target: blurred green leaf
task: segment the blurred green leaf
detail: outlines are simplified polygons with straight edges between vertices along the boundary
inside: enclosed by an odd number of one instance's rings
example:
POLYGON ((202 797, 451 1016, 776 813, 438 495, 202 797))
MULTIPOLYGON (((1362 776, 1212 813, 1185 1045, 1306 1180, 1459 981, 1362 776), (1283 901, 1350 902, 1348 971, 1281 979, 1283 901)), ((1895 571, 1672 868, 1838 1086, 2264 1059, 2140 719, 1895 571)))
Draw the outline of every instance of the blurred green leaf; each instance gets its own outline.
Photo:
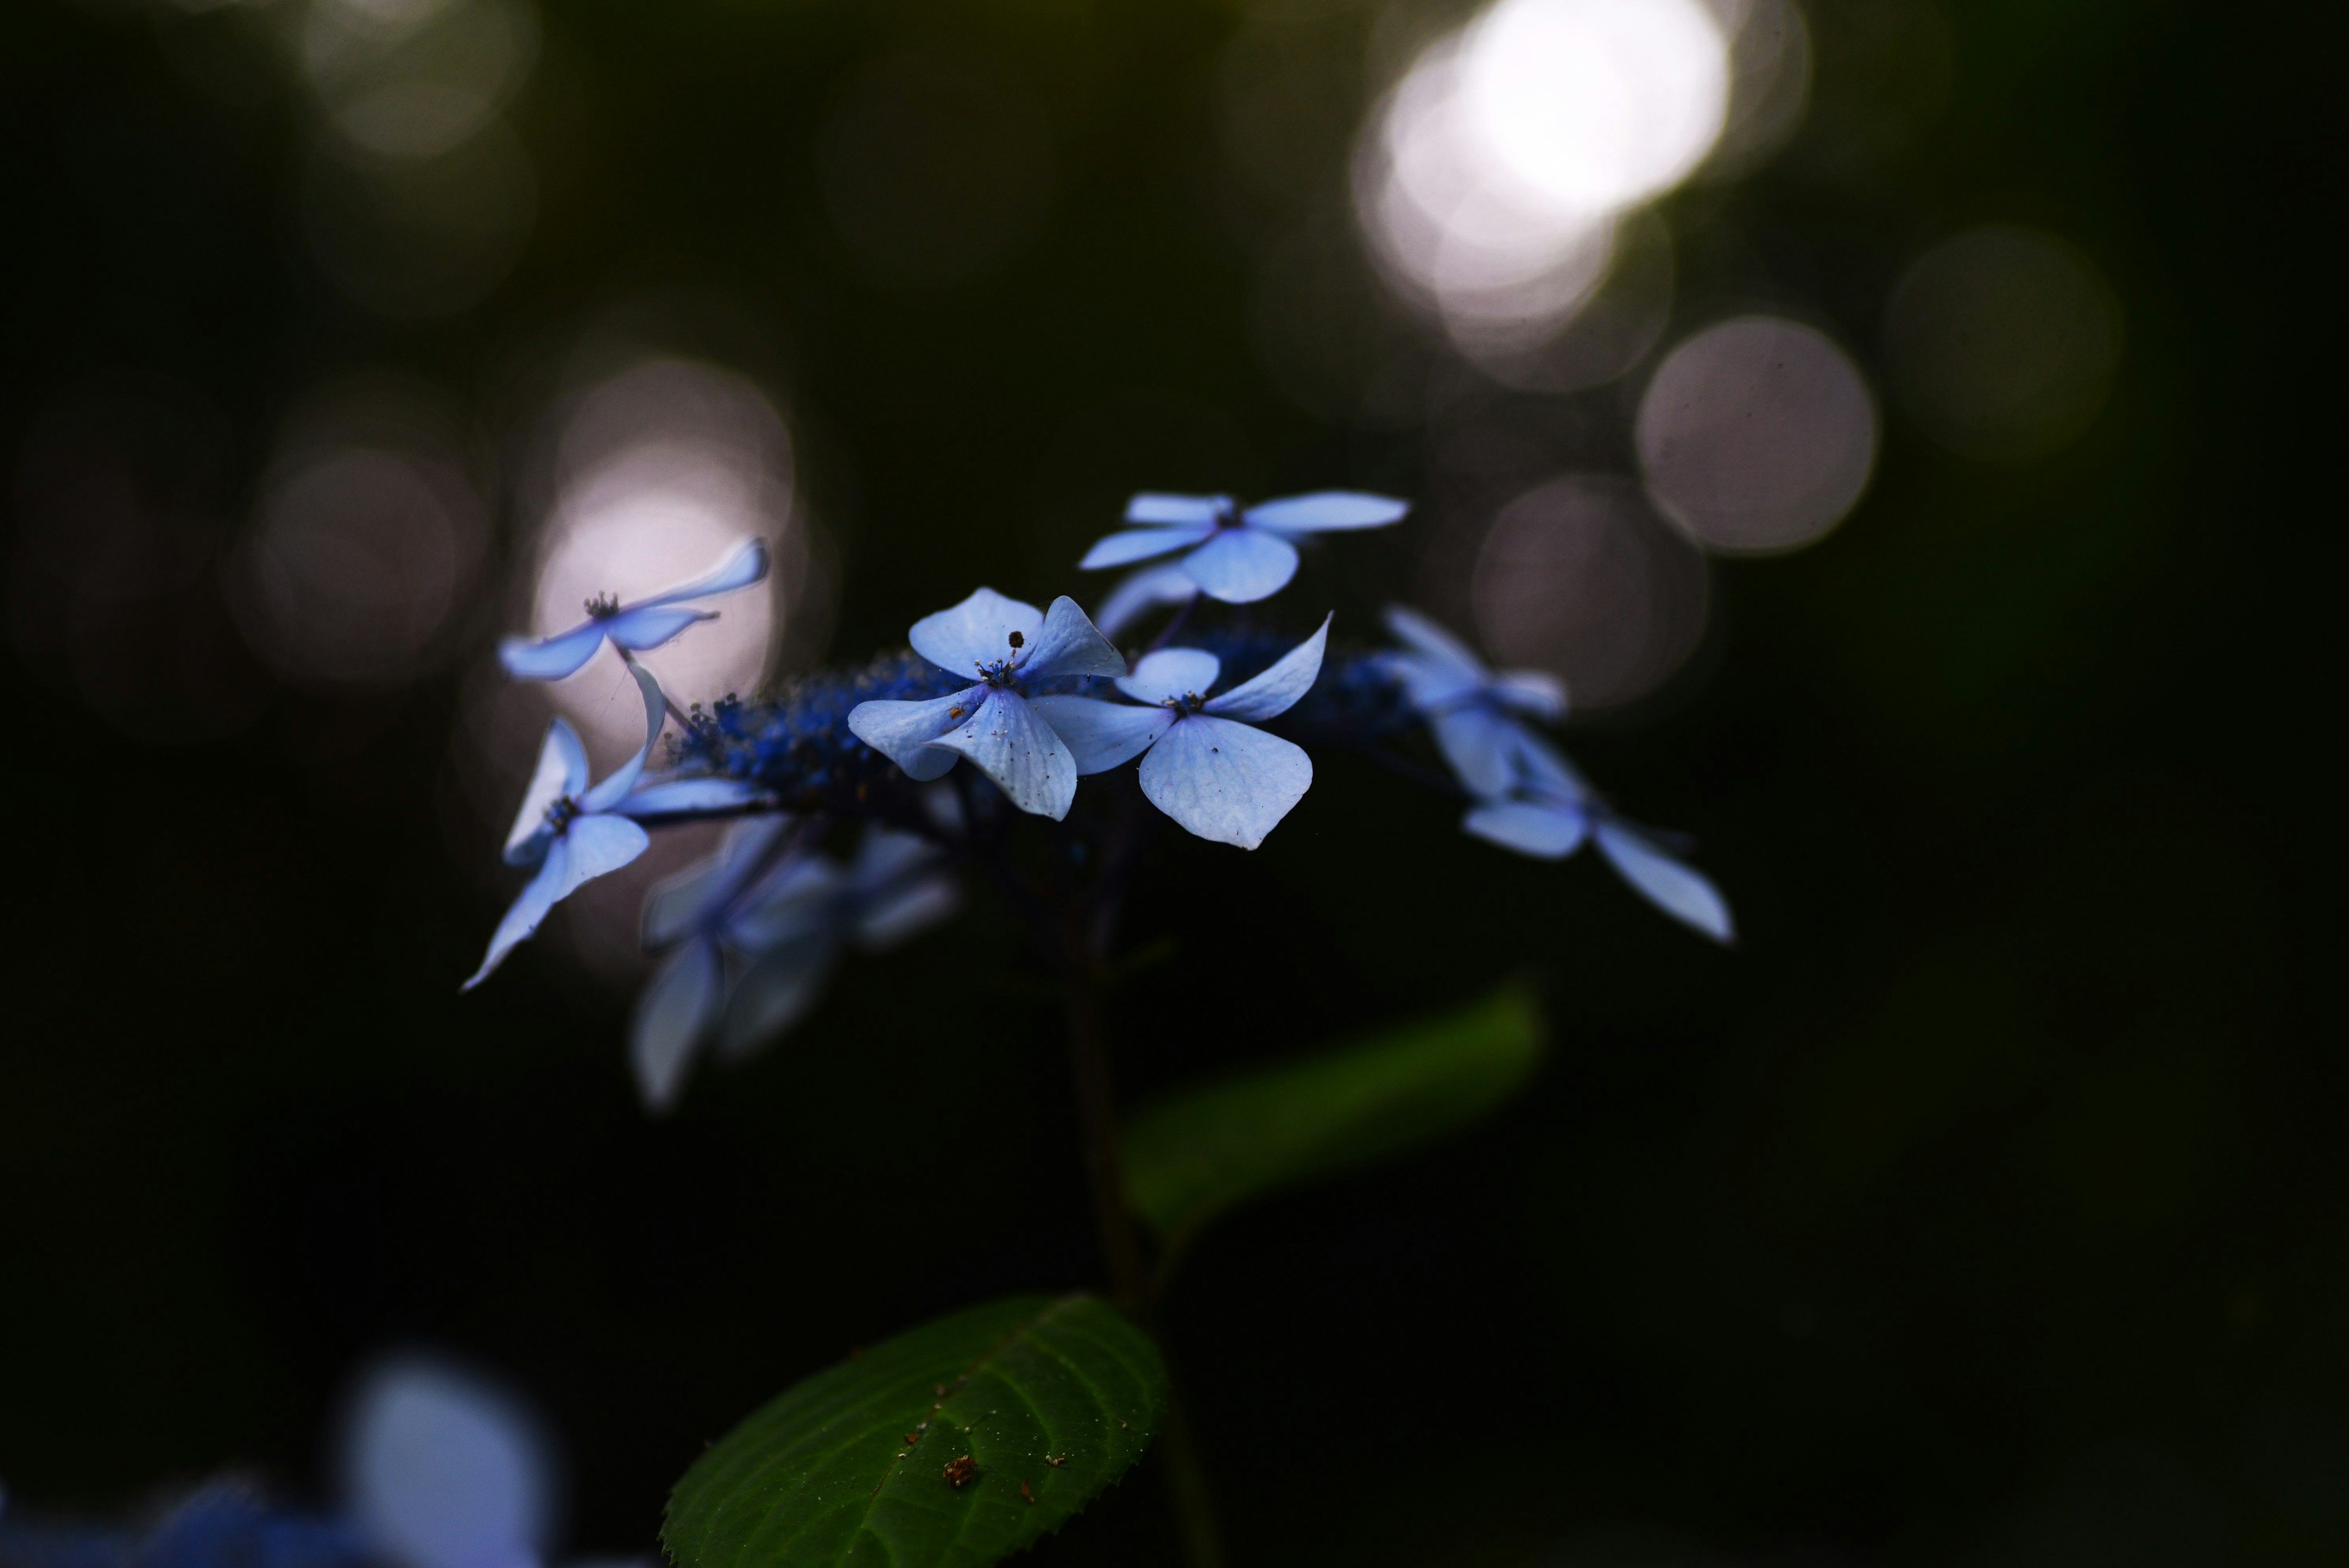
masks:
POLYGON ((701 1457, 671 1494, 662 1540, 678 1568, 769 1568, 779 1565, 887 1563, 894 1568, 976 1568, 1022 1550, 1061 1525, 1138 1459, 1163 1417, 1166 1374, 1152 1340, 1120 1314, 1091 1296, 1012 1298, 971 1308, 907 1332, 799 1384, 750 1417, 701 1457))
POLYGON ((1127 1130, 1123 1148, 1130 1194, 1136 1209, 1169 1239, 1185 1238, 1219 1212, 1252 1197, 1402 1150, 1455 1130, 1497 1104, 1525 1078, 1539 1058, 1543 1041, 1538 1007, 1529 989, 1513 985, 1466 1008, 1309 1059, 1251 1072, 1161 1101, 1139 1112, 1127 1130))

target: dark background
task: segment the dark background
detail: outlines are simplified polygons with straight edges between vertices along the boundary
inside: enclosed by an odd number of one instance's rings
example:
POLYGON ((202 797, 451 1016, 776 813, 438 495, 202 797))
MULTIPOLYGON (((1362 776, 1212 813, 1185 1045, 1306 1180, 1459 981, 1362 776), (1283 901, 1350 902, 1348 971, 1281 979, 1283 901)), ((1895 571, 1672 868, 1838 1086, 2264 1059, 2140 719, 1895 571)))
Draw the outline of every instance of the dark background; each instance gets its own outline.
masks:
MULTIPOLYGON (((1519 863, 1458 836, 1447 805, 1341 758, 1259 855, 1171 850, 1133 934, 1178 933, 1177 958, 1121 1004, 1121 1075, 1133 1088, 1334 1038, 1531 969, 1556 1020, 1555 1050, 1533 1090, 1475 1136, 1234 1218, 1199 1249, 1170 1313, 1237 1562, 2313 1563, 2349 1555, 2349 1176, 2341 1030, 2339 773, 2314 759, 2332 721, 2342 513, 2338 248, 2322 240, 2344 40, 2316 7, 1977 3, 1925 14, 1837 0, 1811 7, 1818 65, 1808 125, 1770 166, 1665 204, 1685 257, 1679 322, 1791 302, 1868 356, 1887 288, 1918 244, 1971 222, 2056 229, 2097 260, 2126 311, 2127 354, 2103 418, 2061 453, 2016 466, 1946 456, 1892 412, 1873 490, 1837 534, 1785 560, 1717 563, 1706 646, 1664 693, 1574 733, 1577 758, 1644 819, 1693 830, 1744 934, 1721 953, 1652 915, 1594 862, 1519 863), (1832 156, 1855 124, 1890 128, 1867 160, 1832 156)), ((0 1045, 0 1476, 23 1505, 108 1511, 233 1465, 319 1499, 318 1441, 343 1379, 387 1344, 438 1344, 509 1373, 566 1434, 577 1549, 642 1551, 670 1480, 743 1410, 851 1346, 981 1295, 1095 1276, 1055 1017, 993 909, 854 969, 787 1047, 647 1121, 620 1057, 625 1002, 543 943, 460 1000, 502 886, 449 848, 456 673, 366 696, 245 672, 253 709, 226 734, 184 739, 169 698, 96 704, 21 635, 11 644, 5 1045, 0 1045)), ((1040 599, 1127 488, 1384 486, 1423 500, 1421 521, 1316 562, 1301 588, 1361 632, 1445 506, 1417 428, 1306 412, 1267 377, 1250 346, 1251 223, 1216 145, 1216 64, 1243 14, 1198 0, 864 5, 823 0, 548 0, 535 82, 509 116, 538 165, 537 221, 514 267, 478 305, 422 322, 371 315, 323 279, 289 216, 304 122, 247 14, 29 0, 0 21, 0 434, 14 457, 62 407, 201 407, 113 435, 155 504, 241 518, 287 399, 337 366, 387 364, 436 381, 474 409, 488 481, 511 429, 497 367, 625 299, 657 299, 671 340, 782 387, 841 581, 832 657, 857 658, 979 581, 1040 599), (823 128, 870 63, 905 47, 997 60, 1050 130, 1054 182, 1034 232, 981 276, 908 283, 840 240, 820 186, 823 128)), ((1146 1467, 1044 1550, 1051 1561, 1173 1561, 1156 1478, 1146 1467)), ((1579 461, 1624 466, 1623 398, 1607 390, 1561 405, 1559 443, 1579 461)), ((1342 194, 1345 121, 1296 144, 1342 194)), ((131 649, 202 593, 108 623, 131 649)), ((1330 58, 1353 59, 1370 15, 1330 7, 1330 58)))

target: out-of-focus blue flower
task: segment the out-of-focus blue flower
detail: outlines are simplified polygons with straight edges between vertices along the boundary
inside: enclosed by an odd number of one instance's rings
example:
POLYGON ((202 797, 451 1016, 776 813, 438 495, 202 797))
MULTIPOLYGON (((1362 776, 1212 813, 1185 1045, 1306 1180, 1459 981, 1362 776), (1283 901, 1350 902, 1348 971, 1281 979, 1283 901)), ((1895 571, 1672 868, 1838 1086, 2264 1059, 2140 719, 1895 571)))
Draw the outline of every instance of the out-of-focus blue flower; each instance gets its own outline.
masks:
POLYGON ((1479 798, 1506 794, 1520 767, 1520 754, 1530 738, 1521 720, 1529 717, 1554 722, 1564 717, 1568 698, 1563 686, 1552 676, 1532 671, 1493 672, 1464 644, 1426 616, 1402 606, 1390 606, 1383 616, 1389 628, 1410 650, 1386 655, 1414 708, 1426 717, 1439 748, 1464 788, 1479 798))
POLYGON ((345 1506, 375 1556, 399 1568, 539 1568, 550 1542, 555 1489, 551 1443, 524 1406, 473 1374, 432 1358, 410 1356, 382 1364, 361 1383, 347 1410, 340 1454, 345 1506))
POLYGON ((741 1059, 774 1039, 809 1011, 845 944, 880 951, 948 916, 959 906, 959 890, 935 846, 910 833, 868 826, 854 861, 845 867, 822 853, 791 853, 786 818, 760 818, 736 825, 713 858, 654 890, 644 911, 647 948, 669 954, 639 996, 631 1029, 631 1059, 646 1105, 657 1113, 673 1106, 691 1063, 715 1039, 721 1058, 741 1059))
POLYGON ((763 541, 753 538, 700 578, 626 605, 610 597, 591 601, 586 607, 588 619, 577 627, 542 640, 509 637, 500 644, 500 659, 510 675, 524 679, 548 681, 563 679, 583 667, 606 638, 620 649, 637 653, 660 646, 697 622, 717 617, 717 612, 680 607, 685 602, 755 585, 769 571, 769 552, 763 541))
POLYGON ((1079 773, 1098 773, 1141 756, 1140 786, 1152 803, 1195 836, 1253 850, 1310 789, 1312 762, 1300 747, 1240 721, 1267 719, 1288 710, 1312 686, 1319 672, 1330 620, 1327 617, 1317 632, 1257 676, 1220 696, 1206 696, 1221 674, 1216 655, 1196 648, 1166 649, 1147 655, 1115 685, 1141 707, 1071 695, 1040 696, 1034 705, 1073 750, 1079 773))
POLYGON ((0 1514, 0 1568, 390 1568, 349 1522, 284 1510, 251 1483, 231 1479, 207 1483, 177 1501, 142 1530, 25 1518, 19 1511, 0 1514))
POLYGON ((862 703, 848 716, 851 731, 919 781, 942 777, 960 757, 968 757, 1019 810, 1061 820, 1073 800, 1078 773, 1070 751, 1021 692, 1024 683, 1061 676, 1123 676, 1126 662, 1070 597, 1056 598, 1046 613, 982 587, 959 604, 917 622, 908 634, 915 651, 943 669, 978 683, 928 701, 873 700, 862 703))
POLYGON ((1720 943, 1733 941, 1733 924, 1726 903, 1709 880, 1666 851, 1651 836, 1618 817, 1561 755, 1529 733, 1513 749, 1513 776, 1506 789, 1471 807, 1462 820, 1466 831, 1519 853, 1549 860, 1565 859, 1589 838, 1625 881, 1661 911, 1720 943))
POLYGON ((1199 585, 1179 563, 1145 566, 1123 577, 1104 599, 1092 616, 1096 625, 1105 636, 1115 637, 1148 611, 1157 606, 1185 603, 1197 597, 1199 585))
POLYGON ((629 818, 627 801, 664 725, 665 707, 659 687, 649 672, 631 664, 647 711, 647 740, 636 754, 591 789, 585 746, 571 725, 559 716, 551 722, 538 761, 506 845, 503 856, 508 863, 539 868, 496 928, 480 969, 463 984, 470 990, 490 976, 513 947, 534 933, 553 906, 586 882, 626 865, 650 844, 646 830, 629 818))
POLYGON ((1241 511, 1230 497, 1140 493, 1130 501, 1125 521, 1142 526, 1103 537, 1079 563, 1083 570, 1132 564, 1182 551, 1179 567, 1204 593, 1227 603, 1252 603, 1275 593, 1293 578, 1299 561, 1294 540, 1308 534, 1386 526, 1402 519, 1409 509, 1406 501, 1361 492, 1325 491, 1268 501, 1241 511))

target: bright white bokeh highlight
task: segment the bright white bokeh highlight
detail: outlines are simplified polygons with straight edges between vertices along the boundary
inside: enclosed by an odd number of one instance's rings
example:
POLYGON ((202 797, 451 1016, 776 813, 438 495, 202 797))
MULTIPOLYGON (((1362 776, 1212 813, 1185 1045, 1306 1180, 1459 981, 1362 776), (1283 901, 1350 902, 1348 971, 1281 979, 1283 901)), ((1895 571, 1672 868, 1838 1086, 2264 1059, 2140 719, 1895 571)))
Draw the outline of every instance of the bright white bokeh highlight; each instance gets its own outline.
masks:
POLYGON ((1621 219, 1686 179, 1704 159, 1725 126, 1731 89, 1730 38, 1714 12, 1698 0, 1501 0, 1464 28, 1428 46, 1375 112, 1356 160, 1356 217, 1391 282, 1444 324, 1457 346, 1480 363, 1552 335, 1591 301, 1615 263, 1621 219))
POLYGON ((1720 323, 1687 338, 1670 351, 1648 384, 1639 407, 1635 441, 1649 491, 1661 510, 1710 552, 1734 554, 1769 554, 1798 549, 1823 537, 1848 513, 1865 490, 1873 470, 1879 432, 1876 400, 1851 356, 1812 326, 1758 315, 1720 323))

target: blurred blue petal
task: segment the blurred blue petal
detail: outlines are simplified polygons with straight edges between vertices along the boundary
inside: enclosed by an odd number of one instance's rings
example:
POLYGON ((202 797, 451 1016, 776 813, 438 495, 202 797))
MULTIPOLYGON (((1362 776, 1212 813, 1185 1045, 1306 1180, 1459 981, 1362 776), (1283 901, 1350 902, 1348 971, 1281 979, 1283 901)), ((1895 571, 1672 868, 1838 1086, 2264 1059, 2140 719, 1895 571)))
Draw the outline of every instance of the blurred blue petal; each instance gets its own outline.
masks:
POLYGON ((384 1367, 364 1386, 353 1407, 345 1450, 345 1484, 349 1510, 367 1541, 398 1568, 535 1568, 545 1548, 554 1486, 551 1456, 533 1423, 517 1405, 477 1378, 437 1363, 412 1359, 384 1367))
POLYGON ((1141 702, 1154 704, 1174 702, 1187 696, 1203 696, 1212 689, 1220 674, 1220 660, 1212 653, 1192 648, 1168 648, 1146 655, 1136 664, 1132 674, 1115 682, 1121 691, 1141 702))
POLYGON ((1243 515, 1247 526, 1284 532, 1309 532, 1363 529, 1386 525, 1400 521, 1409 511, 1408 501, 1361 492, 1323 491, 1264 502, 1247 509, 1243 515))
POLYGON ((1195 715, 1180 721, 1147 752, 1139 772, 1143 794, 1164 813, 1196 836, 1254 850, 1306 792, 1312 780, 1312 765, 1307 754, 1290 742, 1223 718, 1195 715))
POLYGON ((1097 542, 1079 562, 1080 570, 1094 570, 1130 564, 1204 542, 1216 531, 1212 522, 1188 526, 1146 528, 1111 534, 1097 542))
POLYGON ((619 648, 638 652, 658 648, 698 622, 717 618, 718 612, 649 605, 624 610, 601 623, 605 634, 619 648))
POLYGON ((1196 597, 1198 587, 1178 562, 1146 568, 1126 576, 1103 601, 1093 617, 1097 626, 1106 636, 1116 637, 1137 617, 1154 605, 1184 603, 1196 597))
POLYGON ((1023 677, 1044 678, 1066 676, 1115 676, 1126 674, 1126 661, 1073 600, 1066 595, 1056 598, 1048 608, 1041 628, 1016 655, 1013 663, 1023 677))
POLYGON ((1392 634, 1420 655, 1441 665, 1470 685, 1481 684, 1488 675, 1487 668, 1475 652, 1447 629, 1422 613, 1404 605, 1390 604, 1382 614, 1383 622, 1392 634))
POLYGON ((1562 681, 1546 672, 1520 670, 1503 672, 1494 676, 1488 688, 1494 699, 1502 705, 1551 722, 1563 718, 1568 709, 1568 692, 1562 681))
POLYGON ((1623 878, 1660 910, 1722 944, 1732 943, 1734 934, 1730 912, 1718 892, 1705 877, 1666 853, 1640 833, 1619 822, 1601 821, 1595 830, 1599 849, 1623 878))
POLYGON ((861 703, 848 716, 848 727, 858 738, 895 763, 910 777, 918 780, 936 779, 953 768, 956 758, 953 753, 934 748, 927 744, 978 709, 990 688, 977 684, 951 696, 922 701, 876 700, 861 703))
POLYGON ((1245 528, 1222 530, 1182 560, 1184 570, 1209 595, 1227 603, 1247 603, 1265 599, 1286 585, 1294 576, 1299 561, 1294 546, 1277 535, 1245 528))
POLYGON ((762 791, 748 781, 717 777, 665 779, 639 787, 610 808, 616 813, 636 818, 683 812, 727 810, 743 806, 758 799, 762 791))
POLYGON ((753 963, 738 981, 729 999, 720 1034, 719 1052, 727 1060, 740 1060, 765 1046, 803 1016, 814 1005, 837 957, 838 946, 835 935, 828 928, 787 944, 753 963))
POLYGON ((631 1022, 629 1055, 640 1094, 648 1111, 663 1113, 674 1105, 693 1057, 714 1034, 722 1012, 724 996, 722 963, 715 943, 698 938, 683 944, 661 966, 640 992, 631 1022))
POLYGON ((1517 722, 1481 706, 1468 706, 1437 712, 1429 721, 1438 748, 1464 788, 1481 799, 1509 795, 1520 779, 1518 761, 1522 752, 1517 722))
POLYGON ((951 917, 960 908, 961 890, 955 878, 941 871, 903 881, 871 896, 862 906, 854 924, 853 934, 858 944, 868 951, 880 951, 896 945, 931 925, 951 917))
POLYGON ((511 676, 523 679, 546 681, 560 680, 576 672, 595 654, 604 638, 604 624, 595 619, 577 627, 540 641, 512 636, 501 640, 499 650, 501 663, 511 676))
POLYGON ((741 954, 758 954, 833 926, 848 882, 841 868, 828 856, 810 853, 792 858, 773 868, 743 895, 725 918, 722 932, 725 941, 741 954))
POLYGON ((1071 751, 1021 696, 1006 689, 989 689, 977 711, 930 743, 969 758, 1019 810, 1059 820, 1064 818, 1073 799, 1078 774, 1071 751))
POLYGON ((744 542, 704 576, 637 602, 636 607, 658 606, 750 586, 764 579, 770 567, 769 552, 765 541, 754 537, 744 542))
POLYGON ((1129 501, 1124 519, 1130 522, 1163 525, 1211 524, 1232 510, 1233 502, 1229 496, 1199 496, 1157 492, 1136 493, 1129 501))
POLYGON ((1206 713, 1243 720, 1259 720, 1282 714, 1302 697, 1319 677, 1333 614, 1327 616, 1318 630, 1279 660, 1242 685, 1206 703, 1206 713))
POLYGON ((1486 803, 1469 810, 1461 824, 1465 830, 1499 846, 1536 858, 1556 860, 1571 855, 1582 843, 1588 829, 1588 817, 1579 808, 1561 803, 1516 800, 1486 803))
POLYGON ((909 641, 915 651, 942 669, 967 677, 1009 660, 1015 651, 1009 639, 1016 631, 1025 643, 1032 643, 1042 630, 1043 616, 1034 606, 982 587, 956 605, 921 619, 909 631, 909 641))
POLYGON ((1068 748, 1079 776, 1100 773, 1131 759, 1151 746, 1175 720, 1173 711, 1162 707, 1142 707, 1077 696, 1057 696, 1034 698, 1030 706, 1068 748))

